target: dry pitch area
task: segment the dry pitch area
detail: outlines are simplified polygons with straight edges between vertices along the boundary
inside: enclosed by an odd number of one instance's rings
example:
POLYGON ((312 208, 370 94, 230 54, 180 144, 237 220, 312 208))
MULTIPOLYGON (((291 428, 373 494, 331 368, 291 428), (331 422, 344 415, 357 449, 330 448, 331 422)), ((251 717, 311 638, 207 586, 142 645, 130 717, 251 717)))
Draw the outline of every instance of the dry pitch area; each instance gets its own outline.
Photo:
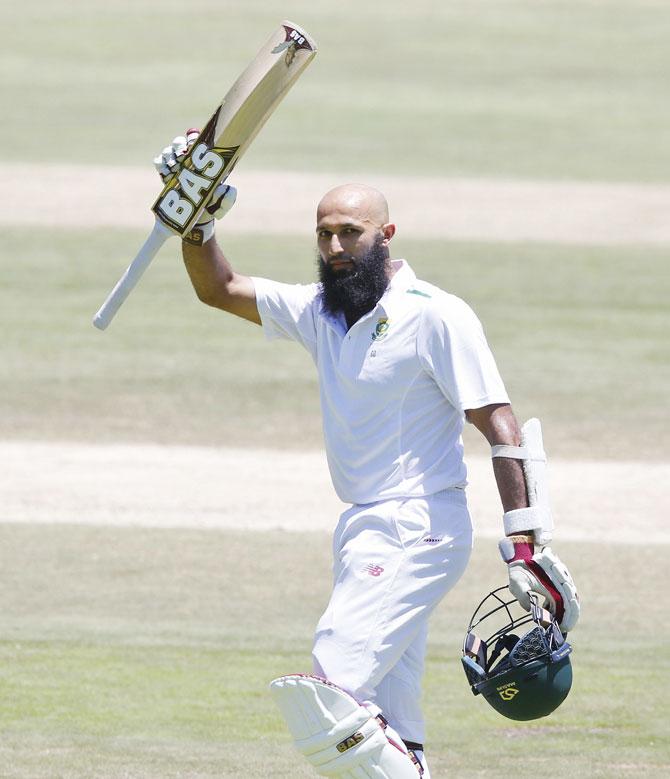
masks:
MULTIPOLYGON (((0 481, 3 497, 0 522, 29 522, 263 531, 277 529, 302 532, 331 530, 342 507, 330 485, 325 458, 321 452, 286 452, 275 450, 146 445, 113 445, 0 442, 0 460, 6 463, 0 481)), ((551 461, 551 478, 558 539, 641 544, 670 542, 667 520, 670 502, 666 485, 670 482, 670 463, 630 462, 575 462, 551 461)), ((500 507, 488 459, 478 456, 469 458, 469 499, 476 530, 479 536, 496 537, 500 535, 500 507)))
MULTIPOLYGON (((365 174, 365 182, 382 189, 390 202, 392 219, 397 222, 401 233, 410 237, 504 242, 513 241, 536 241, 562 244, 601 245, 639 244, 662 245, 670 243, 670 186, 658 184, 627 184, 451 178, 403 177, 365 174)), ((148 208, 158 193, 158 178, 147 168, 87 166, 8 164, 2 172, 4 185, 0 190, 0 223, 8 225, 32 225, 44 227, 140 227, 151 224, 148 208), (32 183, 40 180, 39 191, 32 183), (30 201, 31 209, 21 205, 30 201)), ((225 231, 236 233, 249 233, 302 234, 312 231, 315 205, 326 190, 351 178, 346 174, 244 171, 236 172, 232 181, 239 189, 238 204, 226 218, 225 231)))

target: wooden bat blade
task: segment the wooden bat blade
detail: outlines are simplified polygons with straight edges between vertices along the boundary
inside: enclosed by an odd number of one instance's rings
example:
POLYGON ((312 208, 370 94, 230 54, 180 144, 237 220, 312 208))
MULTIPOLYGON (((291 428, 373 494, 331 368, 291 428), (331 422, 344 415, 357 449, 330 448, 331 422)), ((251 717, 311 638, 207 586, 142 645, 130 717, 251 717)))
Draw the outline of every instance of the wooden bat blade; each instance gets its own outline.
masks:
POLYGON ((102 330, 106 328, 166 239, 174 234, 182 237, 191 231, 217 186, 227 178, 244 152, 282 99, 316 54, 316 44, 306 32, 291 22, 285 20, 273 34, 233 85, 198 137, 178 170, 166 183, 152 208, 156 218, 154 229, 137 255, 95 316, 93 325, 102 330))
POLYGON ((191 230, 218 184, 225 180, 279 103, 316 54, 316 44, 306 32, 291 22, 285 21, 272 35, 226 94, 221 104, 202 131, 176 173, 166 184, 152 208, 154 215, 176 234, 183 236, 191 230))

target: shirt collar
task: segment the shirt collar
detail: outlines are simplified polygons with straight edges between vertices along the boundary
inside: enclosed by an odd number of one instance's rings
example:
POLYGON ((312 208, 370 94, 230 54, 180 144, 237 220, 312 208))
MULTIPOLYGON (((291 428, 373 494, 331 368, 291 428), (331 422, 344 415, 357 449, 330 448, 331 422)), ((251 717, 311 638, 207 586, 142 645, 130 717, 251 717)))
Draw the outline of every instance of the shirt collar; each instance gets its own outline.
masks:
POLYGON ((409 265, 406 260, 402 259, 392 260, 392 264, 395 269, 395 273, 392 277, 386 290, 380 301, 381 303, 389 295, 399 292, 403 293, 412 286, 416 280, 416 275, 409 265))

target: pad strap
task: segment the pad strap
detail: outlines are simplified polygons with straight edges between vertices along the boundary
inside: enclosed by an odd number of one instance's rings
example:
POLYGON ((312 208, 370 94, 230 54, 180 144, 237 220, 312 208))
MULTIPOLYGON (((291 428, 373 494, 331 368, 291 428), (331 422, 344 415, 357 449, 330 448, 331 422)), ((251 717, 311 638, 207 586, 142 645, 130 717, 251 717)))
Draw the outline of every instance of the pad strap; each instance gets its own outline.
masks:
POLYGON ((417 742, 403 740, 408 750, 419 751, 424 752, 424 745, 417 742))
POLYGON ((503 519, 504 531, 507 536, 522 533, 525 531, 537 531, 543 528, 545 520, 545 512, 542 507, 537 506, 524 508, 516 509, 503 513, 503 519))
POLYGON ((522 446, 502 445, 495 445, 491 447, 491 455, 493 458, 498 457, 502 457, 521 460, 530 459, 530 454, 528 449, 522 446))

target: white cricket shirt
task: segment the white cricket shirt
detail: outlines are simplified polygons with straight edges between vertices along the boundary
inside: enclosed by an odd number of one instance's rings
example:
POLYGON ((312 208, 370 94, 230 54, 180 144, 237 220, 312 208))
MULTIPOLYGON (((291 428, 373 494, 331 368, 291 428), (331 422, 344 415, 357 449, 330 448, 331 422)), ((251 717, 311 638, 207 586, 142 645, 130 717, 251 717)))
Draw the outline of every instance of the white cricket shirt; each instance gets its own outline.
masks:
POLYGON ((339 499, 351 503, 370 503, 391 498, 424 496, 467 483, 461 437, 465 410, 509 400, 478 318, 463 300, 419 279, 403 259, 393 263, 398 269, 376 307, 347 330, 344 315, 332 316, 323 309, 319 284, 292 285, 254 277, 257 305, 266 337, 296 340, 310 352, 318 369, 325 444, 331 476, 339 499))

